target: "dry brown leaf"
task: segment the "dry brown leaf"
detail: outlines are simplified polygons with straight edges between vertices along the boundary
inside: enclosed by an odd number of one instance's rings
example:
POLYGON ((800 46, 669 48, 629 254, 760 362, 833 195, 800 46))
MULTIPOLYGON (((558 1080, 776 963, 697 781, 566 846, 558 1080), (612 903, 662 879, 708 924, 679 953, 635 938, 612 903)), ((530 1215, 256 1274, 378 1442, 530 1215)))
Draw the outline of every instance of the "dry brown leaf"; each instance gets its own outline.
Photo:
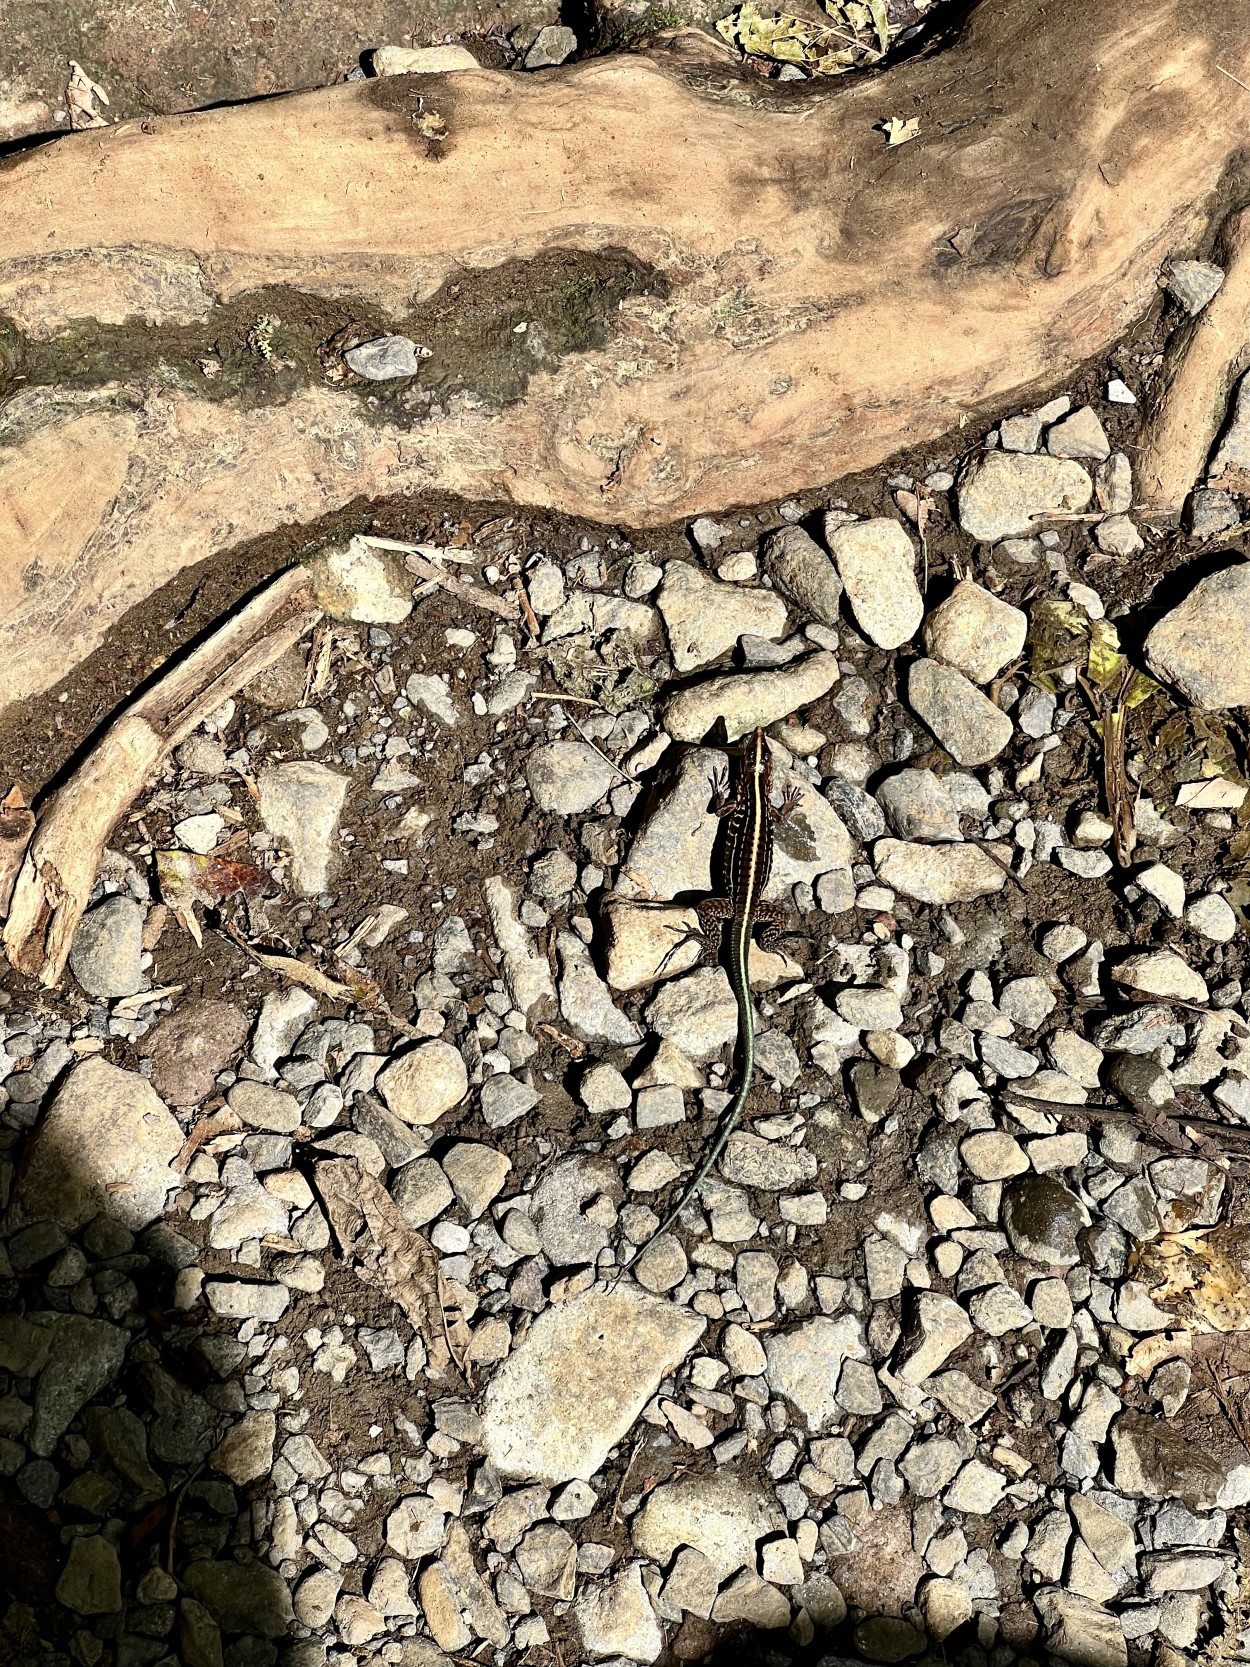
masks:
POLYGON ((462 1309, 449 1309, 447 1288, 440 1271, 438 1254, 428 1240, 405 1220, 387 1190, 352 1158, 319 1163, 313 1176, 345 1259, 351 1259, 360 1278, 384 1290, 403 1312, 425 1344, 430 1373, 440 1376, 453 1362, 463 1374, 470 1334, 462 1309))
POLYGON ((1176 1314, 1178 1324, 1187 1330, 1227 1333, 1250 1331, 1250 1227, 1227 1224, 1166 1234, 1139 1247, 1133 1267, 1144 1276, 1150 1288, 1150 1297, 1159 1307, 1176 1314))
POLYGON ((1193 1353, 1194 1335, 1189 1332, 1169 1332, 1154 1334, 1141 1340, 1131 1348, 1126 1364, 1129 1376, 1148 1379, 1156 1368, 1168 1360, 1176 1358, 1188 1359, 1193 1353))
POLYGON ((290 956, 275 954, 251 949, 251 954, 265 968, 330 999, 340 1001, 354 1001, 358 998, 356 990, 331 978, 314 966, 290 956))
POLYGON ((91 78, 76 61, 70 59, 69 64, 70 73, 66 90, 66 99, 71 129, 76 131, 92 128, 100 128, 109 125, 95 108, 97 103, 107 107, 110 101, 104 89, 91 78))
POLYGON ((177 1172, 184 1173, 194 1155, 209 1141, 224 1133, 237 1133, 244 1127, 237 1114, 227 1109, 223 1108, 199 1119, 190 1130, 171 1166, 177 1172))
POLYGON ((232 897, 241 896, 248 900, 256 900, 263 891, 266 877, 256 866, 215 855, 205 856, 181 850, 166 850, 156 852, 156 872, 162 900, 171 908, 198 945, 202 948, 202 935, 194 910, 196 904, 215 909, 232 897))

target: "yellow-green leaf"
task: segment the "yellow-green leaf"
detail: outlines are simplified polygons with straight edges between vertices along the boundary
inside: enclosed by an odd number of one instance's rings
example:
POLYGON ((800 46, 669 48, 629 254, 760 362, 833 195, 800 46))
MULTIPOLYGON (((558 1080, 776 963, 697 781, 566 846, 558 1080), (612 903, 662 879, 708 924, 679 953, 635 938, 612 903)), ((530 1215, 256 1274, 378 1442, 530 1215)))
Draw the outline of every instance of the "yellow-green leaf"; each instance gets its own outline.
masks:
POLYGON ((1120 647, 1118 635, 1113 625, 1104 619, 1090 621, 1089 629, 1090 640, 1088 660, 1088 673, 1092 682, 1101 689, 1108 690, 1120 679, 1126 662, 1120 647))

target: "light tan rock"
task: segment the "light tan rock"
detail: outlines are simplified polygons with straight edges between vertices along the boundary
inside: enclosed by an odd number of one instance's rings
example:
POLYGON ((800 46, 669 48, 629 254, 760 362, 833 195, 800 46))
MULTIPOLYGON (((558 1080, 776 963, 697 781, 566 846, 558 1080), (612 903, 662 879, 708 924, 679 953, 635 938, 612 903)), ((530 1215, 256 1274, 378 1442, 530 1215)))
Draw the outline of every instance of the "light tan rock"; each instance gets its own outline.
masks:
POLYGON ((956 668, 976 684, 985 684, 1022 653, 1029 623, 1025 612, 1001 600, 972 580, 963 579, 948 598, 926 617, 922 636, 928 655, 956 668))
POLYGON ((137 1232, 161 1214, 167 1194, 181 1179, 170 1166, 183 1144, 182 1129, 149 1082, 96 1056, 74 1066, 36 1130, 10 1213, 9 1229, 37 1220, 54 1220, 71 1234, 101 1213, 137 1232))

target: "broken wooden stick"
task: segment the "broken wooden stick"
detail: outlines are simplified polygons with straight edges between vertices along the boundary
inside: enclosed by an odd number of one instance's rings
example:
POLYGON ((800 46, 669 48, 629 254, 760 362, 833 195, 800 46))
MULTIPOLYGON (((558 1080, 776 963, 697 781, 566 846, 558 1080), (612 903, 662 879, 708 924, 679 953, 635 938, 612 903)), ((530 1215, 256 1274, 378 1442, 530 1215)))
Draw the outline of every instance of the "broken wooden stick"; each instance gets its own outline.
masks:
POLYGON ((446 573, 438 563, 411 549, 405 557, 405 564, 410 572, 461 600, 484 609, 506 619, 519 619, 521 611, 517 601, 501 597, 484 587, 446 573))
POLYGON ((50 986, 61 978, 77 926, 93 887, 106 842, 114 827, 165 758, 213 711, 277 659, 321 618, 320 611, 310 606, 311 584, 303 568, 293 568, 275 578, 235 615, 121 713, 40 814, 14 886, 3 942, 11 965, 50 986))
POLYGON ((0 922, 5 918, 15 883, 35 827, 35 819, 19 787, 15 786, 0 804, 0 922))
POLYGON ((1148 423, 1136 467, 1142 513, 1170 520, 1178 519, 1189 494, 1202 476, 1224 418, 1233 385, 1250 364, 1250 209, 1243 209, 1228 218, 1223 237, 1224 283, 1200 316, 1174 333, 1165 352, 1156 407, 1148 423))

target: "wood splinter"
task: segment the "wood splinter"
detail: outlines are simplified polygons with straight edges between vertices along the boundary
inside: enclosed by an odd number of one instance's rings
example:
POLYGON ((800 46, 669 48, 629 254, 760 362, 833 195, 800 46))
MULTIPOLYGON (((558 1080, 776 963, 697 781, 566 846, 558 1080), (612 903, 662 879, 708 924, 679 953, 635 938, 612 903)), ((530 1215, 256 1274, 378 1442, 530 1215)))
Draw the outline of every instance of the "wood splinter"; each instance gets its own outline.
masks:
POLYGON ((1225 415, 1233 385, 1250 364, 1250 208, 1243 208, 1226 221, 1220 245, 1226 275, 1220 290, 1196 319, 1174 332, 1164 356, 1157 406, 1147 422, 1136 469, 1141 512, 1165 521, 1177 520, 1192 489, 1202 478, 1225 415))
POLYGON ((90 896, 108 836, 160 765, 213 711, 274 662, 318 622, 322 613, 311 605, 311 584, 302 567, 281 573, 187 657, 171 667, 146 693, 126 706, 42 811, 15 882, 2 943, 12 966, 52 987, 63 973, 77 926, 90 896))

